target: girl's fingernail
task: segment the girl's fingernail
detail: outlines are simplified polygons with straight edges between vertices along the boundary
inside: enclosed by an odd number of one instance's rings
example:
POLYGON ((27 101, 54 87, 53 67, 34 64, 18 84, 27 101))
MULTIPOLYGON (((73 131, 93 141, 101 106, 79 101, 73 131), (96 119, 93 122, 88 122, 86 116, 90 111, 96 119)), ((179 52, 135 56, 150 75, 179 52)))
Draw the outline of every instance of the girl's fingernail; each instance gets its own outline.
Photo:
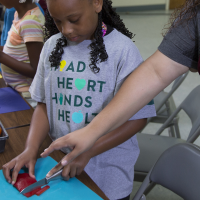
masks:
POLYGON ((16 181, 17 180, 13 180, 12 183, 12 185, 14 185, 16 181))
POLYGON ((46 177, 48 177, 46 178, 50 177, 50 173, 47 173, 46 177))
POLYGON ((48 149, 47 148, 43 150, 45 151, 44 152, 48 149))
POLYGON ((67 161, 65 160, 60 163, 63 165, 67 165, 67 161))
POLYGON ((9 180, 8 183, 11 183, 11 180, 9 180))

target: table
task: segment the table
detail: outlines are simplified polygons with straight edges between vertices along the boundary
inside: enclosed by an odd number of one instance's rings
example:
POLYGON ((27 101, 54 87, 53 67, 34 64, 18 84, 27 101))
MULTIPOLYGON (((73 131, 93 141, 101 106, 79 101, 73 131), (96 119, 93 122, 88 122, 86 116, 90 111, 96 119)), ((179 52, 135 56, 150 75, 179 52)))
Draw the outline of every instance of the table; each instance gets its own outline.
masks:
MULTIPOLYGON (((0 114, 0 120, 3 124, 5 128, 9 128, 19 126, 26 125, 30 125, 30 124, 34 109, 30 106, 30 109, 28 110, 13 112, 8 113, 0 114)), ((4 78, 0 78, 0 88, 6 87, 5 83, 3 79, 4 78)))
MULTIPOLYGON (((18 128, 8 130, 7 132, 9 136, 9 139, 6 141, 5 150, 3 153, 0 153, 0 169, 2 169, 2 165, 3 165, 8 162, 15 157, 20 154, 23 150, 25 146, 25 142, 28 134, 29 126, 26 127, 18 128)), ((99 188, 86 173, 87 172, 84 172, 80 175, 75 177, 77 178, 84 184, 92 190, 102 198, 106 200, 108 200, 108 199, 105 195, 99 188)), ((46 148, 50 145, 51 141, 50 137, 48 135, 45 140, 41 146, 39 150, 38 159, 40 156, 40 155, 43 151, 46 148)), ((54 151, 50 156, 55 160, 58 162, 63 158, 65 154, 60 151, 54 151)))
MULTIPOLYGON (((3 153, 0 153, 0 169, 1 171, 3 165, 21 153, 24 149, 26 140, 28 133, 29 127, 34 109, 31 106, 31 109, 23 111, 19 111, 15 112, 0 114, 0 119, 5 128, 12 128, 9 130, 7 130, 8 136, 9 134, 9 139, 6 141, 5 150, 3 153), (26 127, 14 128, 18 126, 24 126, 26 127)), ((92 190, 102 198, 106 200, 109 200, 105 195, 100 189, 87 174, 83 171, 80 176, 76 176, 79 180, 89 188, 92 190)), ((47 148, 50 144, 52 142, 49 136, 47 136, 45 140, 39 149, 38 158, 41 156, 39 156, 43 151, 43 150, 47 148)), ((60 151, 54 151, 50 156, 55 160, 58 162, 63 158, 65 154, 60 151)), ((0 77, 0 88, 6 87, 4 80, 0 77)))

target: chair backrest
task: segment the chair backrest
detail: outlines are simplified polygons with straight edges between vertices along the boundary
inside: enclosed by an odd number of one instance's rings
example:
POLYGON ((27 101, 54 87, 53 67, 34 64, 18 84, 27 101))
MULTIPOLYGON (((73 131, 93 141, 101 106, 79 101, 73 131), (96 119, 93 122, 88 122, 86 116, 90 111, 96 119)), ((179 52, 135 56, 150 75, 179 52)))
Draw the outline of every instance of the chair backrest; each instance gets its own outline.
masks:
POLYGON ((187 72, 181 75, 177 78, 174 80, 171 90, 176 90, 184 80, 187 76, 189 72, 189 69, 187 72))
POLYGON ((175 80, 173 83, 172 87, 171 88, 171 89, 166 96, 160 103, 157 107, 156 111, 158 112, 164 104, 172 95, 181 84, 187 76, 189 72, 188 70, 187 72, 181 75, 177 78, 175 80))
POLYGON ((187 138, 188 141, 192 135, 197 131, 199 126, 200 126, 200 85, 199 85, 190 92, 190 93, 180 105, 180 109, 183 109, 191 120, 192 124, 192 128, 188 136, 188 140, 187 138))
POLYGON ((156 135, 160 135, 165 128, 169 126, 167 125, 171 123, 171 122, 177 115, 183 109, 191 120, 192 124, 192 127, 188 136, 187 141, 193 143, 200 134, 200 85, 199 85, 191 91, 187 97, 183 101, 175 111, 171 115, 156 133, 156 135))
POLYGON ((177 194, 186 200, 196 200, 200 198, 200 191, 199 187, 200 177, 200 148, 193 144, 185 143, 183 144, 179 144, 172 147, 165 151, 161 156, 153 168, 150 174, 150 180, 163 186, 169 189, 177 194))

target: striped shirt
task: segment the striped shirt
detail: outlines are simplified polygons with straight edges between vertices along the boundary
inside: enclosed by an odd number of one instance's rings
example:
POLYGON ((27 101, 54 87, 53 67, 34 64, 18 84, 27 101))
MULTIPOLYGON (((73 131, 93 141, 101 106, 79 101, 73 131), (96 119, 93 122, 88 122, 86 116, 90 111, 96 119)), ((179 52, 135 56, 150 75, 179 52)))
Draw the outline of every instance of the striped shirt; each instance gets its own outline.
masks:
MULTIPOLYGON (((8 37, 5 45, 3 51, 5 53, 17 60, 23 62, 30 63, 27 48, 25 43, 28 42, 43 42, 44 40, 43 30, 42 30, 45 20, 45 19, 42 13, 38 7, 35 8, 30 10, 26 12, 22 19, 18 19, 18 14, 19 13, 15 12, 13 23, 10 30, 8 34, 8 37)), ((3 64, 0 66, 2 67, 2 71, 3 77, 6 83, 15 89, 27 86, 31 86, 30 85, 33 79, 22 75, 8 67, 3 64)))

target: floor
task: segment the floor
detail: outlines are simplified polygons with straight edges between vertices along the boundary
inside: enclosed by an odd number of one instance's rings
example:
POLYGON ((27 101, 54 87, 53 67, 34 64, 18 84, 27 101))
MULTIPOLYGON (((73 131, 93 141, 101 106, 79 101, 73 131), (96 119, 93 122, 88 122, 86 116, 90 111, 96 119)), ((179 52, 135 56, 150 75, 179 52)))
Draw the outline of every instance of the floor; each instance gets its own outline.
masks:
MULTIPOLYGON (((119 13, 121 16, 124 22, 131 32, 137 35, 133 39, 141 54, 144 60, 146 59, 154 53, 161 42, 163 37, 162 34, 164 26, 168 23, 171 11, 148 11, 144 12, 124 13, 119 13)), ((181 103, 184 98, 188 95, 191 90, 199 84, 199 75, 196 73, 191 73, 191 71, 182 84, 174 94, 173 97, 177 107, 181 103)), ((169 191, 161 186, 156 186, 149 194, 147 197, 147 200, 181 200, 182 198, 169 191)), ((191 126, 191 124, 185 113, 181 111, 180 116, 180 130, 182 138, 186 139, 191 126)), ((154 124, 150 124, 142 131, 146 133, 153 134, 160 126, 154 124)), ((138 189, 141 183, 135 181, 133 189, 130 200, 131 200, 138 189)), ((200 139, 196 140, 195 144, 200 145, 200 139)), ((167 130, 163 132, 163 136, 164 135, 168 134, 167 130)), ((169 91, 171 85, 164 90, 169 91)))

